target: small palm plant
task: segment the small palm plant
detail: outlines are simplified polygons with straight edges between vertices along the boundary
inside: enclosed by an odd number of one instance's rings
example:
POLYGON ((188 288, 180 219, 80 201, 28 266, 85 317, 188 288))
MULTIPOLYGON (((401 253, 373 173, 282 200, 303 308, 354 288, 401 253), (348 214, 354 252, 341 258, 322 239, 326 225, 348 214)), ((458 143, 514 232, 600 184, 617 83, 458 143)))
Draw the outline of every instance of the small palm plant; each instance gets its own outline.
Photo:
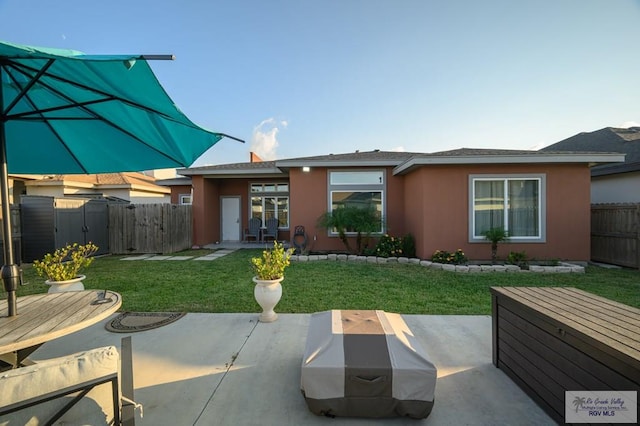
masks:
POLYGON ((483 235, 487 240, 491 242, 491 253, 492 265, 497 261, 497 255, 498 243, 508 240, 508 232, 503 228, 497 227, 499 228, 492 228, 484 232, 483 235))
POLYGON ((372 233, 380 232, 381 228, 381 217, 373 207, 363 208, 352 206, 342 206, 321 215, 317 221, 317 227, 326 229, 330 231, 337 232, 340 239, 349 253, 362 254, 367 247, 372 233), (349 233, 354 233, 356 238, 356 248, 354 249, 350 246, 349 239, 349 233))

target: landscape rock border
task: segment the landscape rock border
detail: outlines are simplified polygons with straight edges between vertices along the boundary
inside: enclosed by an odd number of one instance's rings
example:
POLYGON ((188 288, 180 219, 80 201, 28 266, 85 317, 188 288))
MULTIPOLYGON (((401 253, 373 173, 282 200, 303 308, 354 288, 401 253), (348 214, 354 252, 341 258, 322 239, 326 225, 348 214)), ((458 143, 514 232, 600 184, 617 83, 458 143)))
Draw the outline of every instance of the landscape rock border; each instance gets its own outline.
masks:
POLYGON ((383 257, 340 254, 327 254, 323 255, 292 255, 291 261, 303 262, 318 261, 322 260, 329 261, 337 261, 381 264, 386 263, 414 264, 432 269, 463 273, 487 273, 491 272, 504 273, 585 273, 585 267, 575 264, 560 261, 558 266, 550 266, 530 265, 528 270, 520 268, 516 265, 461 265, 443 264, 417 258, 397 257, 391 257, 387 258, 383 257))

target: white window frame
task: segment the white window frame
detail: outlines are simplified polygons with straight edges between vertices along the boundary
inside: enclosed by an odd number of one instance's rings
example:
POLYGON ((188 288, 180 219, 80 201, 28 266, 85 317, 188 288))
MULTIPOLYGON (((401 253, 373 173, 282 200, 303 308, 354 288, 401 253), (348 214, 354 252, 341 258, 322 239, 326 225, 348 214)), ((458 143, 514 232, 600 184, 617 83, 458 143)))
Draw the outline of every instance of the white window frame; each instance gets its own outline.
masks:
MULTIPOLYGON (((331 212, 333 209, 333 194, 337 192, 380 192, 381 198, 381 231, 371 233, 377 235, 386 233, 384 218, 386 215, 386 171, 383 169, 361 170, 348 170, 340 169, 338 170, 329 170, 327 174, 328 200, 327 211, 331 212), (360 184, 356 182, 342 183, 334 183, 333 177, 338 173, 345 173, 351 175, 351 177, 360 173, 364 175, 370 175, 374 173, 379 173, 379 178, 380 182, 376 184, 368 183, 360 184)), ((329 236, 335 237, 340 236, 338 232, 331 229, 328 233, 329 236)), ((357 235, 357 232, 346 232, 345 235, 357 235)))
POLYGON ((249 198, 248 207, 249 211, 248 215, 249 218, 253 217, 253 198, 261 198, 262 210, 260 220, 261 218, 263 227, 266 226, 266 222, 265 215, 266 211, 265 200, 267 198, 275 198, 275 217, 279 218, 279 213, 278 209, 280 200, 286 200, 286 224, 279 223, 278 229, 289 229, 290 213, 289 183, 281 182, 254 182, 249 184, 249 198), (268 186, 274 186, 277 190, 265 192, 264 188, 268 186), (253 188, 258 186, 262 187, 262 191, 253 191, 253 188), (280 187, 284 187, 286 184, 286 191, 278 189, 280 187))
POLYGON ((510 236, 508 241, 522 243, 546 243, 546 174, 475 174, 469 176, 469 204, 468 219, 469 225, 468 234, 469 242, 486 242, 486 237, 475 235, 475 183, 477 181, 503 181, 505 186, 504 189, 504 203, 503 207, 505 228, 508 232, 509 228, 508 207, 508 182, 514 180, 533 180, 538 182, 538 226, 539 234, 536 236, 510 236))
POLYGON ((182 205, 191 205, 192 203, 192 195, 190 194, 179 194, 179 204, 182 205), (189 202, 184 202, 185 197, 189 199, 189 202))

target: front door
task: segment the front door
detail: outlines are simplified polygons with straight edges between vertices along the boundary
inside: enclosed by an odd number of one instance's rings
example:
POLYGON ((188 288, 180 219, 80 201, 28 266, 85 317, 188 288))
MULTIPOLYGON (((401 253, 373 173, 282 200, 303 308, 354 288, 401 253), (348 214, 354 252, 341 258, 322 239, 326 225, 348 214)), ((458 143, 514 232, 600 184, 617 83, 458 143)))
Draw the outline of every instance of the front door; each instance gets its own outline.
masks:
POLYGON ((241 226, 240 213, 240 197, 221 197, 222 223, 222 241, 240 241, 240 230, 241 226))

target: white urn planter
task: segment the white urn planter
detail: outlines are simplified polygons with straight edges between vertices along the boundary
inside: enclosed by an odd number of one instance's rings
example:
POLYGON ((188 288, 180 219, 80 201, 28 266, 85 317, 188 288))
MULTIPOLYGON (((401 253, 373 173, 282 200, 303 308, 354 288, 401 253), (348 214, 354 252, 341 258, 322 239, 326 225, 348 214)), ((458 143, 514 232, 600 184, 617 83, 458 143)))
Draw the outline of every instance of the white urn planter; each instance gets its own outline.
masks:
POLYGON ((46 280, 45 284, 50 286, 48 293, 56 293, 74 291, 81 291, 85 289, 82 281, 87 277, 84 275, 80 275, 75 278, 70 280, 62 281, 58 281, 46 280))
POLYGON ((256 300, 263 310, 259 317, 259 322, 272 322, 277 320, 278 316, 274 309, 281 298, 282 294, 282 286, 280 284, 284 277, 274 280, 261 280, 254 276, 253 281, 255 282, 254 295, 256 300))

